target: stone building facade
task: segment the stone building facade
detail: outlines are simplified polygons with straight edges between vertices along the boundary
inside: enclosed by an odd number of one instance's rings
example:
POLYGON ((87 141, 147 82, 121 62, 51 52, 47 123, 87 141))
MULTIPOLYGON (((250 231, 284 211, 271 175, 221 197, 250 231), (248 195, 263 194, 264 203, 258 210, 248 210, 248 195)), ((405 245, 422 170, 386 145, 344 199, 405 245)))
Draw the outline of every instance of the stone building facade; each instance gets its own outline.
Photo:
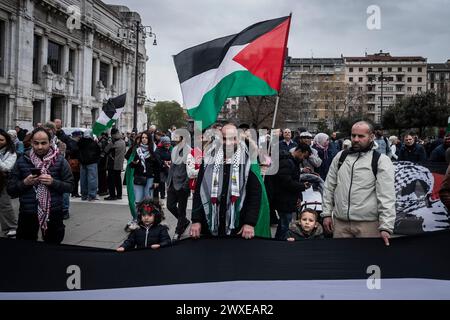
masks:
MULTIPOLYGON (((65 127, 90 127, 97 117, 105 100, 123 93, 128 93, 125 109, 117 126, 121 131, 131 131, 133 124, 134 88, 135 70, 135 41, 130 31, 140 18, 138 14, 125 7, 108 5, 98 0, 1 0, 0 5, 0 127, 9 129, 17 125, 30 129, 37 123, 61 118, 65 127)), ((145 90, 145 63, 148 59, 145 47, 145 38, 140 37, 138 89, 138 129, 146 128, 147 120, 144 112, 145 90)))
POLYGON ((403 97, 425 92, 427 89, 427 59, 419 56, 392 56, 388 53, 381 52, 359 57, 345 57, 345 66, 346 82, 351 86, 353 85, 356 89, 364 95, 367 108, 367 114, 371 120, 376 123, 380 123, 382 113, 403 97))
POLYGON ((436 93, 436 95, 444 100, 450 105, 450 59, 445 63, 429 63, 427 67, 427 84, 428 90, 436 93))
POLYGON ((286 121, 285 126, 292 129, 303 127, 312 131, 316 131, 320 122, 324 122, 329 127, 333 127, 334 122, 345 112, 345 71, 344 60, 341 58, 296 58, 288 57, 285 64, 283 80, 283 84, 287 89, 283 94, 294 95, 289 100, 297 105, 291 107, 298 112, 291 112, 289 117, 286 121))

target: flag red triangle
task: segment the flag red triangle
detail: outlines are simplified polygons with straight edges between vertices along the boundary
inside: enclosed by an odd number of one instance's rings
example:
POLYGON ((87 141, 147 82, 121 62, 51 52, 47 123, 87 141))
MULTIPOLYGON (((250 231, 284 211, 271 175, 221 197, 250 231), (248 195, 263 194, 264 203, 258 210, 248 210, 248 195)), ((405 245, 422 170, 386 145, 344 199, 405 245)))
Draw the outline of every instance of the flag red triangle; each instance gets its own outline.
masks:
POLYGON ((290 18, 288 19, 269 32, 254 40, 235 56, 233 60, 240 64, 251 72, 251 73, 267 82, 270 87, 280 92, 281 80, 283 70, 285 50, 287 43, 287 38, 289 30, 290 18))

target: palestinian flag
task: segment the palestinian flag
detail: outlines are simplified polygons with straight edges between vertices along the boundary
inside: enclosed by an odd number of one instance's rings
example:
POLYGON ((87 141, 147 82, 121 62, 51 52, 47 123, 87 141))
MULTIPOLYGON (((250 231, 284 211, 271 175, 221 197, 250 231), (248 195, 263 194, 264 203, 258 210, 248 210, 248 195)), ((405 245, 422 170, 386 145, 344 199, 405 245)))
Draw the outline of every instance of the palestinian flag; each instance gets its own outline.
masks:
POLYGON ((110 98, 107 102, 103 104, 102 110, 98 118, 93 126, 93 134, 98 135, 107 130, 111 128, 120 117, 121 113, 123 112, 126 99, 126 93, 121 95, 114 98, 110 98))
POLYGON ((230 97, 247 96, 256 96, 277 95, 280 89, 288 36, 290 26, 291 16, 280 18, 257 23, 236 34, 217 39, 186 49, 173 58, 181 86, 185 108, 190 116, 197 121, 202 121, 202 127, 206 128, 216 121, 217 115, 220 111, 225 100, 230 97))

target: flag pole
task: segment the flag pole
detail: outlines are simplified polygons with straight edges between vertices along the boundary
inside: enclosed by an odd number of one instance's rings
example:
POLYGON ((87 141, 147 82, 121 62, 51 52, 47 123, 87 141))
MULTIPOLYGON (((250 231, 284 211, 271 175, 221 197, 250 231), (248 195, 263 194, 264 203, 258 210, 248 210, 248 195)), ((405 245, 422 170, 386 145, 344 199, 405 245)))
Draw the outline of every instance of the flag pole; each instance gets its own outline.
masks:
POLYGON ((281 96, 277 95, 275 106, 274 115, 272 123, 272 127, 270 128, 274 129, 277 116, 278 108, 280 97, 281 96))

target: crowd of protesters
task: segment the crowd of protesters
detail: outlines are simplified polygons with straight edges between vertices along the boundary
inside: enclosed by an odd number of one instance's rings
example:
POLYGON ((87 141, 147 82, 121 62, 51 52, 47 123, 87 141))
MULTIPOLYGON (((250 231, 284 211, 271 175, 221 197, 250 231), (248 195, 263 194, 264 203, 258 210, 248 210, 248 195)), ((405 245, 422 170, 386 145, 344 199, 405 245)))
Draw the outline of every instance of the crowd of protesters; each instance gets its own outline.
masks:
POLYGON ((401 139, 395 136, 386 136, 383 130, 366 122, 359 122, 354 125, 350 135, 318 133, 313 134, 307 130, 276 129, 254 138, 245 134, 250 127, 242 125, 238 128, 232 124, 215 124, 211 128, 223 134, 223 149, 214 147, 218 141, 214 133, 204 132, 194 146, 177 133, 175 125, 164 133, 152 125, 147 131, 136 133, 123 133, 115 128, 96 137, 89 131, 75 130, 69 136, 63 131, 61 120, 56 119, 52 122, 37 124, 32 133, 18 127, 9 131, 0 130, 0 221, 4 236, 36 240, 41 229, 44 242, 62 243, 65 231, 63 220, 70 218, 70 197, 80 197, 82 201, 97 202, 103 195, 108 202, 122 199, 123 184, 127 185, 128 196, 133 217, 125 229, 131 232, 128 239, 117 251, 122 251, 137 247, 164 247, 179 240, 191 224, 189 234, 196 239, 202 235, 239 235, 248 239, 262 234, 258 224, 259 212, 263 204, 261 198, 264 188, 267 192, 271 225, 277 225, 275 239, 291 241, 327 237, 381 237, 388 246, 395 218, 395 202, 393 161, 432 162, 444 162, 450 157, 450 135, 441 130, 437 139, 420 139, 415 133, 405 133, 401 139), (320 210, 300 206, 302 193, 308 190, 319 190, 322 197, 320 210), (164 215, 160 201, 177 220, 174 237, 169 239, 166 226, 161 225, 164 215), (264 175, 274 162, 271 151, 264 149, 275 136, 279 154, 279 168, 275 174, 264 175), (193 196, 192 225, 187 216, 188 198, 193 196), (258 149, 256 172, 249 151, 252 147, 258 149), (19 213, 16 217, 10 198, 20 198, 19 213), (374 156, 377 160, 378 173, 368 174, 374 156))

